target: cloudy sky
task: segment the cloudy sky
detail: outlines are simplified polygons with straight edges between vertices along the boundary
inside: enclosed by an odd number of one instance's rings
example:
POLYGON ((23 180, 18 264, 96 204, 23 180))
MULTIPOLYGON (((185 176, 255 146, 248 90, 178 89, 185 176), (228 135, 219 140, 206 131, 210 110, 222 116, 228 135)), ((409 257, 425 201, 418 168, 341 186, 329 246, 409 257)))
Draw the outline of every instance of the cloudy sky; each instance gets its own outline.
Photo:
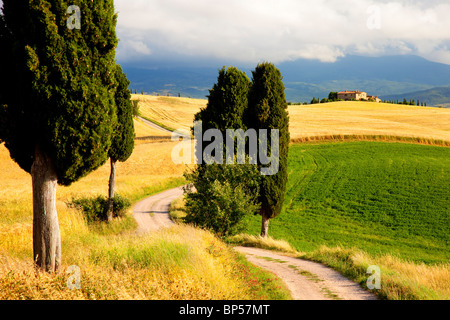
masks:
POLYGON ((123 62, 133 60, 148 60, 166 57, 193 57, 203 59, 224 59, 247 63, 252 63, 264 60, 279 62, 301 58, 316 59, 326 62, 333 62, 340 57, 350 54, 375 56, 380 55, 415 54, 431 60, 450 64, 450 1, 445 0, 281 0, 115 0, 116 9, 119 15, 118 28, 118 35, 121 41, 118 51, 118 59, 123 62))
POLYGON ((340 57, 350 54, 374 56, 404 54, 415 54, 434 61, 450 64, 450 0, 225 0, 115 0, 116 11, 119 15, 117 31, 120 42, 117 55, 119 62, 144 61, 157 61, 163 59, 187 59, 232 61, 251 64, 264 60, 279 62, 301 58, 316 59, 326 62, 333 62, 340 57))

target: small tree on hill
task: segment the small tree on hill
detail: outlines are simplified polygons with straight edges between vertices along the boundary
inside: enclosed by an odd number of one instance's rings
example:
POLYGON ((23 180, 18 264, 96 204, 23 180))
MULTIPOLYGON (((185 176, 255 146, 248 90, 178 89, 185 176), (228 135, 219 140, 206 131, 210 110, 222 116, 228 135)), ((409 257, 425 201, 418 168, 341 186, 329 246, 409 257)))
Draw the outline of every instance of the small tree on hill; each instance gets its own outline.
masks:
POLYGON ((316 99, 314 96, 310 103, 311 104, 316 104, 320 103, 319 99, 316 99))
MULTIPOLYGON (((248 128, 261 129, 279 129, 279 171, 274 175, 270 175, 261 177, 260 188, 260 195, 259 200, 261 204, 260 213, 262 217, 262 221, 261 236, 265 238, 268 234, 269 220, 274 218, 280 214, 285 197, 286 185, 288 177, 287 170, 287 164, 290 138, 289 129, 289 119, 287 109, 287 103, 285 97, 285 89, 282 79, 281 73, 272 63, 263 63, 258 65, 253 73, 253 82, 249 96, 249 106, 247 112, 246 119, 248 128)), ((267 145, 270 149, 271 141, 268 141, 267 145)), ((259 167, 264 166, 259 163, 259 167)), ((270 135, 266 138, 271 139, 270 135)), ((269 150, 269 154, 273 151, 269 150)))
POLYGON ((108 153, 110 159, 111 169, 109 183, 109 204, 107 217, 109 222, 113 219, 114 211, 113 202, 114 204, 115 188, 116 165, 117 161, 124 162, 130 157, 134 149, 134 142, 135 136, 133 116, 133 105, 131 101, 131 95, 128 87, 130 83, 126 76, 123 72, 121 67, 117 64, 115 73, 118 86, 115 95, 115 102, 117 110, 117 122, 114 127, 112 143, 108 153))
POLYGON ((337 101, 338 99, 338 92, 330 92, 328 98, 329 101, 337 101))
POLYGON ((115 32, 116 20, 113 0, 80 0, 76 1, 82 13, 80 24, 81 29, 68 27, 70 1, 43 0, 39 1, 17 0, 3 0, 3 17, 0 26, 0 47, 3 55, 0 61, 0 112, 2 128, 1 134, 13 160, 32 177, 33 201, 33 248, 34 260, 38 267, 49 272, 58 272, 61 264, 61 244, 58 218, 56 210, 56 184, 67 186, 96 169, 106 162, 111 141, 115 112, 114 92, 115 84, 115 49, 118 43, 115 32))

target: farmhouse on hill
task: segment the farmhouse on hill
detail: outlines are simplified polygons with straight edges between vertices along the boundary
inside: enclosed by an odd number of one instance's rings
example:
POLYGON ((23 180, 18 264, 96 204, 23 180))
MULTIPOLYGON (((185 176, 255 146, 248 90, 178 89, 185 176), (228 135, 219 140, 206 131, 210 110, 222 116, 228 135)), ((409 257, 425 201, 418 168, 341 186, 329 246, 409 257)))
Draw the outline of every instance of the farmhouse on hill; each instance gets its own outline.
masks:
POLYGON ((360 101, 365 100, 372 100, 376 102, 381 102, 381 98, 380 100, 377 96, 373 96, 367 95, 367 93, 366 92, 354 91, 346 91, 348 90, 344 91, 338 92, 337 97, 339 99, 341 99, 345 101, 354 100, 360 101))

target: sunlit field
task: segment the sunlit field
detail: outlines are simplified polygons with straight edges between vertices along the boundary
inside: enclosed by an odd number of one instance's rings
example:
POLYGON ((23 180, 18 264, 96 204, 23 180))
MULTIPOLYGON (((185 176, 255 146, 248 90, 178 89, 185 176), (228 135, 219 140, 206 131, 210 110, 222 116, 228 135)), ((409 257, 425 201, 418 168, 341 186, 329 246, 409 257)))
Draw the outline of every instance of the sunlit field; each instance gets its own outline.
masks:
MULTIPOLYGON (((420 138, 426 139, 450 141, 450 109, 430 108, 392 104, 351 101, 353 102, 338 102, 310 105, 292 105, 288 107, 290 118, 290 131, 292 140, 304 141, 310 138, 335 139, 346 138, 343 136, 352 136, 362 138, 366 136, 382 136, 387 140, 397 137, 420 138)), ((193 117, 200 109, 206 107, 207 100, 183 98, 133 95, 133 99, 140 100, 140 112, 146 117, 174 129, 189 129, 193 124, 193 117)))
MULTIPOLYGON (((66 202, 75 197, 86 197, 98 195, 107 195, 109 174, 108 163, 70 187, 57 187, 57 208, 62 240, 62 269, 60 275, 51 275, 35 271, 32 258, 32 210, 31 177, 23 171, 10 159, 8 150, 0 144, 0 299, 52 299, 181 299, 289 299, 290 295, 285 285, 271 274, 251 265, 211 233, 187 226, 179 226, 149 235, 139 236, 135 234, 136 224, 130 210, 127 215, 108 224, 88 224, 80 212, 67 207, 66 202), (79 266, 81 273, 81 289, 71 291, 67 284, 70 274, 65 273, 71 265, 79 266)), ((124 163, 117 163, 116 191, 134 202, 149 195, 184 184, 183 174, 187 168, 183 165, 176 165, 172 162, 171 153, 177 142, 169 142, 170 137, 146 126, 141 121, 135 121, 136 135, 136 147, 130 159, 124 163)))
POLYGON ((450 110, 446 109, 420 107, 381 103, 361 102, 335 102, 331 103, 298 106, 294 105, 289 107, 291 139, 295 139, 307 137, 339 135, 374 135, 385 136, 418 137, 428 139, 443 140, 450 141, 450 110))
POLYGON ((139 110, 143 117, 156 121, 173 130, 185 130, 190 131, 190 128, 193 126, 194 116, 201 108, 206 107, 207 100, 201 99, 179 98, 158 96, 136 95, 132 95, 132 100, 139 100, 139 110))
MULTIPOLYGON (((12 252, 21 255, 31 256, 32 222, 32 200, 31 177, 14 162, 10 158, 8 150, 0 144, 0 239, 1 243, 0 250, 12 252)), ((186 167, 182 165, 174 165, 171 159, 171 151, 177 142, 161 142, 138 139, 133 153, 127 162, 117 164, 116 187, 116 192, 135 201, 153 193, 181 185, 185 182, 183 176, 186 167)), ((107 195, 110 170, 109 162, 106 162, 102 167, 68 187, 57 186, 57 207, 62 233, 75 231, 79 228, 85 231, 85 225, 82 217, 67 208, 66 203, 76 197, 87 197, 99 195, 107 195)), ((136 121, 136 136, 139 137, 159 134, 155 129, 143 127, 140 122, 136 121)))

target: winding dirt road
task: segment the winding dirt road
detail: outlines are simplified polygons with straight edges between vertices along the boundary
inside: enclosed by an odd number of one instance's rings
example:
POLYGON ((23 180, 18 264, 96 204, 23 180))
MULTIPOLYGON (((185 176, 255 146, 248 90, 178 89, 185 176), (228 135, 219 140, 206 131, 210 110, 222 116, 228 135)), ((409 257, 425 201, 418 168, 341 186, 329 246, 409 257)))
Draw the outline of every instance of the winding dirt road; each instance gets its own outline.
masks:
MULTIPOLYGON (((321 264, 296 258, 290 257, 271 251, 254 248, 237 247, 234 249, 245 255, 248 260, 252 263, 274 273, 286 283, 294 300, 331 300, 335 299, 352 300, 377 300, 375 295, 364 290, 357 284, 341 275, 337 272, 321 264)), ((147 198, 141 201, 134 206, 133 211, 134 217, 138 223, 137 234, 143 234, 156 231, 162 228, 167 228, 175 224, 169 217, 169 207, 172 202, 183 195, 183 187, 171 189, 147 198)), ((156 126, 156 128, 165 129, 156 126)))
POLYGON ((284 281, 289 289, 294 300, 378 300, 375 295, 363 289, 356 283, 346 278, 336 271, 321 264, 276 253, 272 251, 254 248, 240 247, 235 247, 236 250, 246 255, 248 261, 254 264, 272 272, 284 281))
MULTIPOLYGON (((287 256, 272 251, 254 248, 240 247, 234 249, 245 255, 248 261, 267 270, 272 272, 284 281, 289 289, 294 300, 331 300, 335 299, 352 300, 377 300, 376 296, 364 290, 357 284, 341 275, 337 272, 321 264, 287 256)), ((175 200, 183 195, 183 187, 171 189, 147 198, 136 204, 133 210, 135 218, 138 224, 137 234, 143 234, 156 231, 162 228, 168 228, 175 224, 169 217, 169 209, 171 202, 175 200)))
POLYGON ((169 212, 169 208, 171 203, 183 195, 183 190, 181 186, 180 188, 171 189, 144 199, 136 204, 133 209, 133 215, 138 224, 138 227, 136 231, 137 234, 142 234, 147 233, 172 226, 175 223, 170 219, 169 212))

